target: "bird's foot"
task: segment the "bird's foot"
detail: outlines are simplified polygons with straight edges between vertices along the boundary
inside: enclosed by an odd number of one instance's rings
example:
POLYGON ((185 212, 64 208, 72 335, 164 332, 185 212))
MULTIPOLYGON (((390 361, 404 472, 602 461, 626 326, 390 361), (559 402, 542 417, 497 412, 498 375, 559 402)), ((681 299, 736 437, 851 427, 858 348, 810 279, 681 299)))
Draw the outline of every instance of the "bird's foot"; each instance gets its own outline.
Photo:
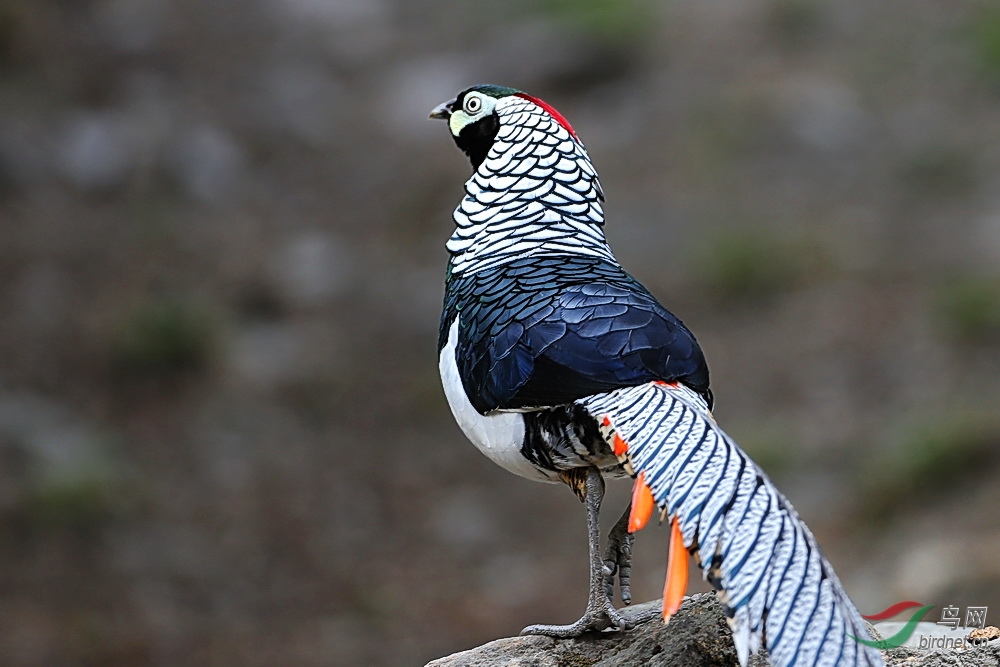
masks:
POLYGON ((590 578, 587 608, 582 618, 570 625, 531 625, 522 630, 521 635, 541 635, 559 638, 577 637, 588 632, 601 632, 607 630, 625 631, 635 626, 635 622, 622 614, 612 603, 606 584, 610 577, 612 590, 615 571, 619 571, 624 599, 627 595, 631 541, 627 531, 628 523, 628 511, 616 524, 612 531, 609 546, 603 561, 600 552, 599 511, 604 492, 604 482, 599 469, 591 467, 577 472, 567 483, 575 482, 575 487, 586 505, 588 512, 588 533, 590 564, 590 578), (605 565, 605 561, 611 561, 611 570, 605 565))
POLYGON ((608 598, 603 596, 601 600, 591 600, 583 616, 573 624, 567 625, 532 625, 525 628, 521 631, 520 635, 540 635, 558 638, 569 638, 578 637, 589 632, 600 632, 610 629, 618 631, 626 631, 634 627, 635 621, 627 618, 613 606, 608 598))
POLYGON ((631 604, 630 580, 632 547, 635 536, 627 530, 628 509, 609 534, 608 544, 604 555, 603 576, 604 589, 608 599, 613 599, 616 574, 618 579, 621 600, 626 605, 631 604))

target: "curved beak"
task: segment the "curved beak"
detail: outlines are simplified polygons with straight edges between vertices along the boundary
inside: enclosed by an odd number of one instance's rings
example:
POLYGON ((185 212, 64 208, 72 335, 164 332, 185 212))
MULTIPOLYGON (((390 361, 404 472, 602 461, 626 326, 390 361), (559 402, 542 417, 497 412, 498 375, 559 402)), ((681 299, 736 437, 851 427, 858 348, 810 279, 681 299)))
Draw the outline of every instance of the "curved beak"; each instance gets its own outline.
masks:
POLYGON ((429 119, 448 120, 453 112, 453 106, 457 99, 454 98, 446 102, 442 103, 437 106, 430 112, 429 119))

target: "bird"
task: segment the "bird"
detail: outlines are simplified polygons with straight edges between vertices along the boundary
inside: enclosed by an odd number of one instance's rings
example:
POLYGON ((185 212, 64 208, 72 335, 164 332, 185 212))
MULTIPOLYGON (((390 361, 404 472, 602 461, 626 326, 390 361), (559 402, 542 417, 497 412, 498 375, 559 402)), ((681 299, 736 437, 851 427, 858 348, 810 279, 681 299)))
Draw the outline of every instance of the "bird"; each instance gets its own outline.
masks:
POLYGON ((430 119, 445 120, 454 143, 469 158, 473 171, 453 216, 455 228, 446 244, 449 256, 438 342, 440 376, 448 405, 461 431, 483 454, 506 470, 529 479, 566 484, 586 506, 589 553, 589 593, 584 616, 570 625, 529 625, 521 633, 574 638, 589 632, 629 631, 635 623, 612 604, 616 582, 622 603, 629 604, 633 536, 657 512, 670 531, 662 614, 667 623, 683 603, 691 557, 721 599, 741 665, 763 646, 774 665, 881 665, 879 652, 853 639, 870 636, 863 620, 805 523, 758 465, 716 424, 706 358, 693 333, 617 262, 604 233, 603 188, 586 149, 570 122, 551 105, 515 88, 480 83, 432 109, 430 119), (607 478, 634 478, 631 501, 610 532, 603 554, 598 521, 607 478))

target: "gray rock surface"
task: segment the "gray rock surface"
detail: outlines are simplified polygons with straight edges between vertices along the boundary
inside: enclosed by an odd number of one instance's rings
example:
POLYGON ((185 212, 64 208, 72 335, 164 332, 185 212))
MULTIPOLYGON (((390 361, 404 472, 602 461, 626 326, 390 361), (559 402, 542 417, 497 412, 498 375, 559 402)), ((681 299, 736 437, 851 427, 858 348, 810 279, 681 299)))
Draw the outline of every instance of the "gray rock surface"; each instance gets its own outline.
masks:
POLYGON ((902 648, 884 652, 887 667, 1000 667, 1000 646, 991 645, 961 652, 942 650, 929 651, 911 648, 902 648))
MULTIPOLYGON (((735 649, 720 605, 713 594, 697 594, 686 599, 678 613, 666 627, 655 617, 639 624, 634 630, 627 633, 610 632, 565 640, 534 636, 504 638, 430 662, 425 667, 664 667, 738 666, 735 649)), ((1000 646, 992 645, 959 653, 947 651, 924 651, 909 647, 883 652, 887 667, 1000 667, 1000 646)), ((632 618, 648 617, 650 609, 660 609, 660 600, 630 607, 625 613, 632 618)), ((769 664, 763 652, 750 658, 750 667, 763 667, 769 664)))
MULTIPOLYGON (((713 594, 699 594, 687 599, 676 616, 665 627, 656 616, 627 633, 610 632, 574 639, 560 640, 537 636, 515 637, 497 640, 476 648, 433 661, 426 667, 498 667, 505 665, 517 667, 604 667, 639 665, 654 667, 694 667, 738 664, 735 651, 722 609, 713 594)), ((660 600, 633 606, 625 610, 627 617, 636 618, 651 609, 660 609, 660 600)), ((750 664, 763 666, 767 663, 756 656, 750 664)))

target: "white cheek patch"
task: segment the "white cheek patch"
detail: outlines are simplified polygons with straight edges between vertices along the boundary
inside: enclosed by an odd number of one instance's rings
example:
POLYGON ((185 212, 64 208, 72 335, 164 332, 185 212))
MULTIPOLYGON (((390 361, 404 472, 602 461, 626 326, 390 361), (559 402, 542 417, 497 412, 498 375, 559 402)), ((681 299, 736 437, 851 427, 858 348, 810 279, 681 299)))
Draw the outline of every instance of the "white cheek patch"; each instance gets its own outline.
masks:
POLYGON ((473 120, 464 110, 457 110, 452 113, 449 119, 450 130, 454 136, 458 136, 463 128, 473 120))

